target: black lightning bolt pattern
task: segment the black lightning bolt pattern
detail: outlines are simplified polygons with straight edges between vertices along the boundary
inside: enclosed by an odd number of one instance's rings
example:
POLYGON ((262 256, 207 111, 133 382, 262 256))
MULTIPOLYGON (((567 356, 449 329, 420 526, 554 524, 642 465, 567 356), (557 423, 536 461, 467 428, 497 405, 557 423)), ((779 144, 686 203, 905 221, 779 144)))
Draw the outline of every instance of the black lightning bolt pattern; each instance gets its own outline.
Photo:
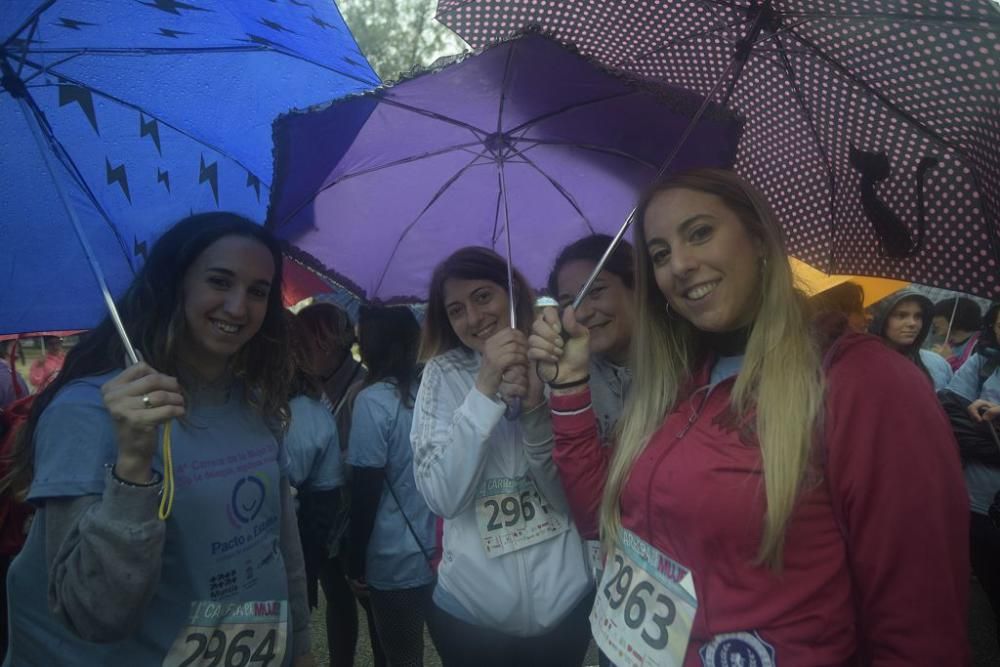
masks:
POLYGON ((217 162, 206 165, 202 154, 200 161, 200 166, 199 183, 209 182, 211 186, 217 206, 219 202, 218 187, 218 173, 217 162))
POLYGON ((95 24, 64 17, 60 17, 57 26, 77 31, 81 30, 81 26, 94 26, 95 24))
POLYGON ((248 173, 246 184, 247 187, 253 187, 255 190, 258 203, 260 200, 260 182, 259 178, 249 172, 248 173))
POLYGON ((160 28, 158 33, 162 36, 175 39, 182 35, 187 35, 194 34, 188 32, 173 30, 166 28, 160 28))
POLYGON ((182 15, 180 10, 199 11, 212 11, 207 9, 175 0, 155 0, 152 2, 141 2, 139 3, 159 10, 168 13, 176 15, 182 15))
POLYGON ((89 89, 83 87, 67 84, 59 84, 59 106, 61 107, 74 102, 78 104, 87 117, 95 132, 100 134, 98 128, 92 93, 89 89))
POLYGON ((167 190, 169 194, 170 191, 170 187, 169 172, 161 170, 157 167, 157 182, 163 183, 167 190))
POLYGON ((286 28, 279 23, 262 18, 259 21, 261 24, 277 32, 286 32, 294 34, 294 32, 286 28))
POLYGON ((142 257, 144 261, 148 258, 147 253, 147 245, 146 241, 139 241, 138 237, 134 237, 134 255, 137 257, 142 257))
POLYGON ((110 161, 106 157, 106 162, 107 184, 110 185, 114 183, 118 183, 127 199, 131 203, 130 193, 125 166, 121 164, 116 167, 112 168, 110 161))
POLYGON ((324 29, 329 28, 335 28, 335 26, 326 22, 318 16, 314 15, 309 18, 315 23, 315 24, 324 29))
POLYGON ((159 131, 158 126, 158 122, 155 118, 147 122, 141 112, 140 114, 140 138, 148 135, 151 136, 159 154, 162 155, 159 131))
POLYGON ((273 47, 277 46, 274 42, 258 35, 247 33, 248 41, 265 46, 273 47))

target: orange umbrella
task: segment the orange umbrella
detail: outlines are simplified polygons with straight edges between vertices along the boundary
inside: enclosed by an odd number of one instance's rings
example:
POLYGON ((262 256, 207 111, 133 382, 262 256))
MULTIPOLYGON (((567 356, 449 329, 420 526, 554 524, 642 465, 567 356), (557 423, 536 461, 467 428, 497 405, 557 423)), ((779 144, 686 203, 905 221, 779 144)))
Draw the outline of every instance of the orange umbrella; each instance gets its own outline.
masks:
POLYGON ((861 286, 864 291, 864 304, 866 308, 889 295, 910 285, 908 282, 892 279, 864 276, 842 275, 833 275, 827 274, 793 257, 789 257, 796 280, 797 286, 810 297, 846 282, 852 282, 861 286))

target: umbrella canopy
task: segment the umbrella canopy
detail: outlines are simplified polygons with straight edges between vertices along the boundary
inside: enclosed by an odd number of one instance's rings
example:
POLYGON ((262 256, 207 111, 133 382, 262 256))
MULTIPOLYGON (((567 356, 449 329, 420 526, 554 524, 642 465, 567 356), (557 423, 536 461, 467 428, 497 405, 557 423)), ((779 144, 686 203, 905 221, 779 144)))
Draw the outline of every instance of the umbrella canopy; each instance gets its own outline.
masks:
POLYGON ((841 275, 829 275, 795 258, 789 258, 797 285, 801 289, 810 297, 847 282, 852 282, 862 287, 864 291, 864 306, 868 307, 893 293, 909 286, 908 282, 891 279, 863 276, 841 275))
MULTIPOLYGON (((649 183, 704 99, 679 89, 641 84, 605 70, 542 35, 528 34, 396 85, 334 103, 326 107, 281 117, 275 124, 276 177, 267 224, 298 248, 304 261, 333 274, 371 300, 424 299, 433 266, 460 246, 476 245, 497 248, 506 255, 508 222, 514 262, 535 286, 542 286, 558 251, 571 241, 594 232, 614 233, 634 205, 640 189, 649 183), (369 118, 352 143, 345 143, 343 127, 362 115, 369 118)), ((740 124, 731 116, 711 110, 673 163, 675 168, 732 164, 740 124)))
POLYGON ((477 48, 529 25, 536 25, 607 64, 707 94, 723 75, 729 78, 716 99, 747 119, 735 168, 764 191, 783 222, 792 253, 829 273, 880 275, 933 284, 994 297, 1000 295, 1000 13, 990 0, 968 2, 875 0, 870 2, 781 0, 583 0, 576 2, 538 2, 534 0, 439 0, 438 18, 477 48))
POLYGON ((4 259, 4 281, 0 296, 0 333, 89 328, 103 316, 102 298, 52 179, 56 172, 114 293, 120 292, 130 281, 147 248, 170 224, 195 211, 230 210, 263 222, 272 167, 270 123, 280 112, 374 86, 380 82, 360 52, 331 0, 275 4, 264 0, 144 1, 102 0, 38 0, 0 3, 0 217, 0 245, 4 259), (49 169, 35 137, 37 133, 48 154, 49 169))

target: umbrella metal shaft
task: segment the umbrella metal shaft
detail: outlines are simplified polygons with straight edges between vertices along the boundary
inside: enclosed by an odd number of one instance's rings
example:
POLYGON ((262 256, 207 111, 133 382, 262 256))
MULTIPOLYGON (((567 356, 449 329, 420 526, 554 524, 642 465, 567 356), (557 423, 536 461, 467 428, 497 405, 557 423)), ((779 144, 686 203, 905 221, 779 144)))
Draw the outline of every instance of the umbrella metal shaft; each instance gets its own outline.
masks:
MULTIPOLYGON (((506 265, 507 275, 510 327, 517 329, 515 294, 512 261, 512 252, 509 210, 505 184, 504 167, 502 159, 498 165, 501 190, 504 206, 505 228, 507 259, 506 265)), ((507 419, 512 421, 518 418, 521 412, 521 402, 519 398, 515 397, 509 401, 505 415, 507 419)))
MULTIPOLYGON (((737 68, 739 61, 735 57, 719 78, 689 123, 674 149, 664 162, 653 179, 653 183, 658 181, 666 172, 692 133, 714 97, 733 70, 737 68)), ((638 209, 634 207, 630 212, 600 259, 573 301, 571 305, 576 311, 586 296, 611 255, 617 248, 626 233, 633 223, 638 209)))
POLYGON ((89 264, 98 283, 110 316, 113 322, 121 340, 130 364, 135 364, 139 361, 135 350, 130 341, 120 317, 100 266, 73 207, 63 187, 58 173, 53 165, 37 119, 32 110, 24 99, 18 99, 25 117, 31 119, 28 123, 56 189, 60 199, 70 218, 72 225, 84 251, 89 264))

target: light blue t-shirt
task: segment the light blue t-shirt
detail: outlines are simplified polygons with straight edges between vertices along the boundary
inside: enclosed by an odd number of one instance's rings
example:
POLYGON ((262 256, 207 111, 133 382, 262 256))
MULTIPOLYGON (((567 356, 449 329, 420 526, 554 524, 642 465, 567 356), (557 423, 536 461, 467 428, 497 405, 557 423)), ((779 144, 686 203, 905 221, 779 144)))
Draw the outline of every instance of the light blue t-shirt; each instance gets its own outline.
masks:
POLYGON ((922 363, 927 370, 932 380, 935 392, 937 392, 947 388, 953 376, 953 371, 949 363, 940 355, 930 350, 922 349, 919 352, 922 363))
POLYGON ((345 481, 344 469, 336 424, 332 415, 320 400, 303 395, 290 400, 291 421, 285 436, 285 446, 290 460, 289 477, 291 485, 302 491, 327 491, 341 487, 345 481))
MULTIPOLYGON (((260 607, 260 614, 272 611, 286 618, 285 664, 291 661, 291 624, 287 578, 279 541, 281 513, 280 484, 288 466, 281 444, 258 413, 249 406, 237 384, 225 405, 204 406, 191 396, 185 421, 172 421, 172 451, 176 488, 172 512, 167 522, 160 581, 153 598, 142 614, 141 625, 129 639, 103 645, 80 640, 49 612, 47 601, 48 578, 45 545, 45 503, 46 499, 103 494, 107 465, 116 461, 117 449, 113 423, 103 404, 99 387, 113 377, 113 373, 74 381, 61 390, 39 420, 35 436, 35 474, 28 498, 40 506, 23 551, 12 563, 8 577, 10 624, 10 665, 99 665, 160 666, 176 641, 186 651, 198 650, 197 642, 189 643, 189 629, 217 611, 223 615, 247 602, 282 602, 260 607)), ((154 460, 154 469, 163 470, 159 452, 154 460)))
POLYGON ((435 544, 435 519, 418 490, 414 479, 410 433, 414 411, 401 403, 395 385, 381 381, 362 390, 355 399, 348 452, 348 463, 355 467, 385 468, 385 482, 367 551, 366 582, 375 589, 394 590, 417 587, 431 583, 434 577, 423 552, 430 554, 435 544), (402 506, 402 514, 392 492, 402 506), (421 540, 418 546, 413 533, 421 540), (407 518, 413 531, 406 525, 407 518))
MULTIPOLYGON (((987 359, 979 354, 973 354, 956 372, 948 385, 947 390, 971 402, 980 399, 996 404, 1000 404, 1000 368, 996 369, 983 381, 980 376, 980 372, 987 359)), ((970 498, 971 511, 986 515, 995 495, 1000 489, 1000 468, 972 462, 965 465, 964 471, 970 498)))

